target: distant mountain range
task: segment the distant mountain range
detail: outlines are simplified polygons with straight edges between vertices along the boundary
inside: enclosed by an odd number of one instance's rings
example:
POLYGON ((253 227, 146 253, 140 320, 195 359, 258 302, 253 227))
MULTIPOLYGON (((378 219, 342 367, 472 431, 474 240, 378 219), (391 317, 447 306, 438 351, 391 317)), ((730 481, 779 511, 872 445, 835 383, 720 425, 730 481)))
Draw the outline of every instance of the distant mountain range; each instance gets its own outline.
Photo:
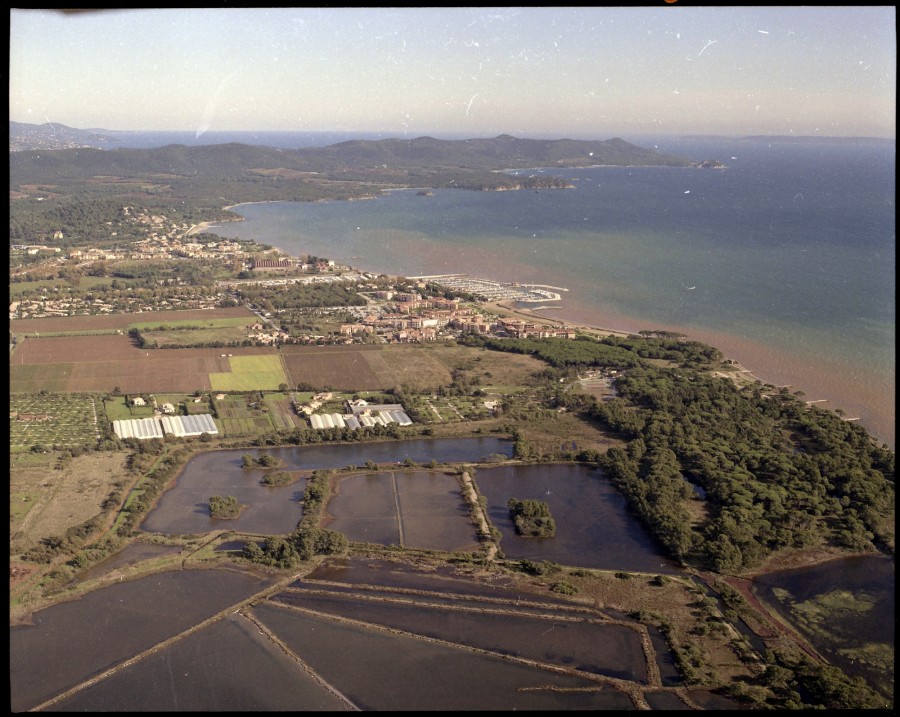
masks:
POLYGON ((103 134, 104 130, 78 130, 56 124, 30 125, 10 123, 10 143, 21 148, 10 152, 10 175, 46 181, 63 176, 73 179, 102 175, 135 175, 155 172, 186 177, 227 178, 249 171, 284 169, 297 172, 340 173, 356 170, 385 173, 393 171, 439 173, 465 171, 494 172, 499 170, 544 167, 581 167, 599 165, 636 166, 693 166, 692 160, 664 154, 654 149, 646 149, 617 138, 602 141, 521 139, 508 135, 480 139, 444 140, 427 137, 412 139, 351 140, 327 146, 289 150, 239 143, 190 146, 175 144, 149 149, 97 149, 112 136, 103 134))

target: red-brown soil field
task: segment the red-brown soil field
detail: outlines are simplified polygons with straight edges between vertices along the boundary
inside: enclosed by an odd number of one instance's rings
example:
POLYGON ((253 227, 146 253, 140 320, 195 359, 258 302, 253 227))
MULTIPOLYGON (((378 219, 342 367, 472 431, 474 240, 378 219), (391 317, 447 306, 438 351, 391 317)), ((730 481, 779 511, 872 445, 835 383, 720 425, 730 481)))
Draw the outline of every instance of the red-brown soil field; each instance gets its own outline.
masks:
MULTIPOLYGON (((124 393, 152 392, 169 393, 189 393, 199 389, 210 390, 209 374, 230 371, 228 360, 220 355, 226 350, 217 348, 166 349, 146 350, 136 347, 127 335, 100 335, 26 339, 17 346, 10 359, 10 389, 12 393, 46 390, 61 392, 106 392, 118 387, 124 393)), ((226 352, 236 356, 278 353, 274 348, 228 348, 226 352)))

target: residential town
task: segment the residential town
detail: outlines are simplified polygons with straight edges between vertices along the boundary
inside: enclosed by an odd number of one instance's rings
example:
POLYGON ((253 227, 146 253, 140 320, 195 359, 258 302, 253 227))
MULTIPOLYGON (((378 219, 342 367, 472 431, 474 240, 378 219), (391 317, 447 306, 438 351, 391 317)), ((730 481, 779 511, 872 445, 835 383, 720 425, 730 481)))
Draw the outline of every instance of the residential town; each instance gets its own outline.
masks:
MULTIPOLYGON (((575 329, 566 326, 550 327, 540 323, 492 315, 479 306, 436 295, 428 287, 440 287, 450 295, 461 292, 485 299, 528 302, 559 299, 559 294, 544 289, 455 275, 416 278, 411 292, 407 279, 386 284, 383 277, 337 264, 332 260, 316 257, 301 259, 248 243, 229 240, 202 233, 206 226, 174 222, 163 215, 143 213, 127 206, 121 210, 130 227, 139 228, 145 237, 110 248, 76 247, 67 250, 43 245, 13 245, 11 252, 44 258, 38 265, 33 261, 11 272, 11 276, 60 266, 59 272, 75 272, 103 263, 143 260, 209 260, 228 270, 226 278, 217 279, 211 287, 183 284, 177 279, 160 279, 158 283, 167 289, 162 296, 142 291, 119 290, 110 295, 99 292, 66 290, 65 285, 44 288, 10 302, 9 319, 215 308, 224 304, 245 304, 258 313, 260 321, 249 326, 246 338, 250 345, 388 343, 410 343, 429 342, 473 332, 518 338, 575 337, 575 329), (309 313, 333 319, 328 331, 295 332, 282 325, 278 314, 240 299, 241 287, 275 287, 297 284, 313 285, 338 282, 352 287, 367 301, 365 306, 318 307, 309 313)), ((65 238, 59 231, 53 237, 56 242, 65 238)))

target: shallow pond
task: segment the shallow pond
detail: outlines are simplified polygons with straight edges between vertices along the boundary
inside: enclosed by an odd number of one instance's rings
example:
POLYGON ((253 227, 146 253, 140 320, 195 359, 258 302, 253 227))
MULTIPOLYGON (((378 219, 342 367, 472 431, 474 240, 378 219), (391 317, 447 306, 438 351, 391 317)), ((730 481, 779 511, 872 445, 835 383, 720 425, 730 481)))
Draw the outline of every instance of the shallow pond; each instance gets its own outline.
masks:
POLYGON ((342 468, 351 465, 363 466, 367 462, 396 465, 408 459, 417 463, 442 462, 478 462, 493 454, 512 455, 512 442, 495 437, 453 439, 430 439, 382 442, 213 451, 202 453, 189 460, 173 486, 161 496, 155 508, 149 512, 141 526, 141 530, 169 534, 198 534, 225 529, 268 535, 286 535, 294 530, 303 516, 299 501, 305 489, 305 481, 301 480, 290 485, 270 487, 260 484, 266 470, 241 468, 243 455, 271 455, 282 462, 280 470, 306 470, 342 468), (239 518, 231 520, 213 519, 209 512, 209 498, 213 495, 230 495, 246 506, 239 518))
POLYGON ((478 539, 457 478, 448 474, 431 471, 380 471, 376 473, 358 474, 339 478, 333 496, 325 509, 329 517, 325 523, 326 527, 342 532, 352 541, 451 551, 474 550, 478 548, 478 539))
MULTIPOLYGON (((51 607, 34 614, 34 625, 10 629, 12 710, 26 712, 82 684, 82 688, 46 707, 48 711, 306 711, 342 710, 350 705, 367 710, 552 710, 575 709, 629 710, 635 707, 625 694, 594 679, 516 661, 516 655, 605 674, 645 679, 640 641, 627 627, 574 620, 563 608, 546 606, 543 615, 515 614, 512 604, 502 614, 490 615, 498 607, 477 596, 460 600, 456 610, 412 602, 388 589, 355 596, 302 595, 289 590, 278 593, 302 608, 302 613, 264 597, 238 613, 236 605, 272 583, 229 569, 171 571, 100 589, 79 600, 51 607), (204 620, 219 613, 220 619, 203 625, 204 620), (266 635, 265 628, 274 632, 275 642, 266 635), (280 643, 296 654, 297 659, 282 649, 280 643), (396 623, 402 632, 384 626, 396 623), (102 679, 86 682, 108 671, 102 679)), ((460 576, 450 579, 458 588, 475 581, 460 576)), ((435 575, 439 584, 446 586, 448 577, 435 575)))
POLYGON ((118 568, 128 567, 143 561, 161 557, 170 554, 174 555, 181 552, 181 546, 160 545, 147 543, 132 543, 104 560, 89 567, 76 575, 75 580, 80 582, 99 577, 118 568))
POLYGON ((487 499, 490 520, 502 533, 501 549, 508 558, 542 560, 579 567, 671 574, 681 573, 676 565, 664 557, 635 517, 629 513, 625 499, 600 472, 581 465, 556 464, 478 468, 475 480, 481 492, 487 499), (557 528, 554 538, 525 538, 517 534, 507 506, 509 498, 546 501, 557 528))
POLYGON ((894 678, 894 645, 896 628, 894 606, 894 561, 886 556, 861 556, 836 560, 809 567, 773 573, 755 579, 752 585, 754 593, 806 637, 819 652, 850 675, 859 675, 888 694, 893 694, 894 678))
POLYGON ((634 710, 631 700, 621 692, 579 677, 557 674, 528 665, 411 635, 393 633, 363 625, 294 612, 265 603, 254 608, 254 614, 305 660, 318 675, 337 688, 362 710, 558 710, 571 709, 634 710))
POLYGON ((10 667, 11 705, 14 712, 27 710, 77 684, 87 677, 121 662, 193 626, 223 609, 262 590, 271 582, 244 574, 218 570, 162 572, 136 580, 120 583, 92 592, 77 600, 62 603, 35 613, 31 625, 11 627, 10 632, 10 667))

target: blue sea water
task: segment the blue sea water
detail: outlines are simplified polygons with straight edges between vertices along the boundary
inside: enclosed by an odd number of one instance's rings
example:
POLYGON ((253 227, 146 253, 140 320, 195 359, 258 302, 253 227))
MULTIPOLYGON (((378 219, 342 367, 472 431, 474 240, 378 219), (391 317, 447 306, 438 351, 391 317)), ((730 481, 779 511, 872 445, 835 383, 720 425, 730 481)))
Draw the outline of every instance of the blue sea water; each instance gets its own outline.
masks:
POLYGON ((441 190, 426 198, 411 190, 394 191, 371 201, 302 204, 274 203, 243 205, 236 209, 246 220, 215 229, 222 236, 251 238, 293 254, 325 256, 361 269, 407 275, 462 273, 493 279, 567 287, 559 306, 542 310, 545 315, 613 329, 676 329, 717 346, 765 382, 804 391, 808 400, 826 399, 825 407, 840 408, 890 445, 894 444, 895 282, 895 144, 891 142, 788 142, 719 138, 646 138, 636 143, 696 159, 721 159, 727 169, 597 167, 586 169, 535 169, 517 173, 546 173, 570 178, 575 190, 485 192, 441 190))

